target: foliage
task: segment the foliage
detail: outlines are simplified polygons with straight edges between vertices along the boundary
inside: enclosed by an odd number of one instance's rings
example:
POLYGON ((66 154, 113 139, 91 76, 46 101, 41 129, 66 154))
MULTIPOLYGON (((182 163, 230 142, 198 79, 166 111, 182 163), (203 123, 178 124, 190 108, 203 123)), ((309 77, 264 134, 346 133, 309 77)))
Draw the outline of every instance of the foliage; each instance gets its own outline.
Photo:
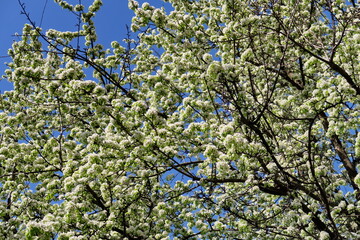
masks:
POLYGON ((360 13, 358 4, 340 0, 270 0, 167 0, 173 9, 156 8, 147 3, 140 4, 133 0, 128 1, 135 14, 131 28, 139 35, 137 40, 126 39, 124 44, 114 41, 109 50, 98 44, 93 20, 103 1, 95 0, 90 6, 74 5, 62 0, 55 0, 59 5, 79 17, 79 31, 63 32, 51 29, 44 31, 31 22, 24 27, 20 41, 15 42, 8 54, 13 58, 5 77, 14 84, 14 90, 1 94, 0 107, 0 180, 0 238, 5 239, 325 239, 358 239, 360 230, 359 188, 360 176, 357 165, 360 159, 360 78, 360 13))

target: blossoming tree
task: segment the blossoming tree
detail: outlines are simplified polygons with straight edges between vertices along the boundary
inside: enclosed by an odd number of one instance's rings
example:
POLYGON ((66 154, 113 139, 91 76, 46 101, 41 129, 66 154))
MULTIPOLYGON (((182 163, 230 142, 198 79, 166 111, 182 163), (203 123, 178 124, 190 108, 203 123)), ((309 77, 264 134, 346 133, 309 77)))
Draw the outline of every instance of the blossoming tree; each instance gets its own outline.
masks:
POLYGON ((169 10, 130 0, 128 5, 135 13, 131 27, 139 38, 135 40, 126 39, 124 46, 115 40, 108 50, 98 43, 93 18, 103 2, 95 0, 88 6, 55 0, 61 7, 79 16, 79 31, 64 32, 51 29, 44 31, 31 22, 24 27, 20 41, 15 42, 9 51, 12 61, 4 76, 14 84, 14 90, 3 93, 0 99, 0 239, 304 239, 358 239, 360 230, 360 175, 357 166, 360 160, 360 62, 360 11, 357 2, 322 0, 165 0, 171 4, 169 10))

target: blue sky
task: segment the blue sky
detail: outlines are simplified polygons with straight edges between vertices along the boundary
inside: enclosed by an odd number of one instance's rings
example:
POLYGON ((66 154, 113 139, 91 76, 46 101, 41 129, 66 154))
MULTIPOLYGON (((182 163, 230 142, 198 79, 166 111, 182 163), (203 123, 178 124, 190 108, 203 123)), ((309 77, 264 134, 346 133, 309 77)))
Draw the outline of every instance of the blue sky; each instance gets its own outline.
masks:
MULTIPOLYGON (((120 42, 126 37, 126 25, 130 25, 133 12, 128 9, 128 0, 103 0, 104 4, 102 8, 97 14, 95 19, 99 40, 106 48, 110 46, 111 41, 116 40, 120 42)), ((7 57, 7 51, 11 46, 12 42, 17 39, 14 35, 16 33, 21 33, 23 26, 27 21, 26 17, 20 14, 21 12, 21 8, 17 0, 0 0, 0 7, 1 11, 0 20, 1 21, 0 28, 0 63, 0 76, 3 74, 6 67, 5 63, 11 61, 11 59, 7 57)), ((41 26, 44 30, 51 28, 61 30, 76 30, 76 18, 67 11, 62 10, 53 0, 22 0, 25 5, 28 12, 30 12, 31 17, 39 26, 42 18, 41 26)), ((0 92, 11 89, 11 85, 4 80, 0 81, 0 92)), ((148 2, 155 2, 160 3, 160 0, 148 0, 148 2)), ((77 3, 77 0, 68 0, 69 3, 77 3)), ((82 0, 82 2, 86 3, 90 2, 90 0, 82 0)))

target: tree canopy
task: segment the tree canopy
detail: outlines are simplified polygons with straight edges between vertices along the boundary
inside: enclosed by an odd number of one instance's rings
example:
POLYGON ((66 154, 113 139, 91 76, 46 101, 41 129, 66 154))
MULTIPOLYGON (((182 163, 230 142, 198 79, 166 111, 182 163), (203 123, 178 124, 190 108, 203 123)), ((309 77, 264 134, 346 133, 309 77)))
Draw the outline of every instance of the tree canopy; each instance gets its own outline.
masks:
POLYGON ((134 12, 131 28, 133 32, 125 41, 114 39, 109 50, 98 43, 94 22, 97 11, 101 11, 102 0, 95 0, 86 6, 72 1, 55 0, 64 10, 77 15, 79 20, 78 31, 70 32, 38 28, 23 8, 31 23, 25 25, 19 41, 14 42, 8 53, 12 58, 4 77, 13 83, 15 89, 0 95, 0 239, 7 239, 258 239, 360 239, 360 176, 359 172, 360 152, 360 12, 358 3, 339 0, 165 0, 171 7, 166 9, 130 0, 128 5, 134 12))

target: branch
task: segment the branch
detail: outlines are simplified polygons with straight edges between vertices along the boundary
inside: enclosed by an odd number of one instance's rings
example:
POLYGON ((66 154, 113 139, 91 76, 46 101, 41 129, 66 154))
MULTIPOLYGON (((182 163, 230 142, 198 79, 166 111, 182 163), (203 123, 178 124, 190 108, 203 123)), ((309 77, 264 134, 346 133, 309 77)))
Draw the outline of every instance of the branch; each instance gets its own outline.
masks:
MULTIPOLYGON (((330 140, 335 149, 335 150, 344 166, 350 178, 350 182, 353 188, 358 191, 357 196, 358 200, 360 200, 360 196, 359 187, 355 184, 354 180, 357 174, 357 171, 354 165, 350 160, 339 138, 336 134, 333 134, 330 138, 330 140)), ((325 130, 327 133, 329 126, 329 122, 328 122, 326 114, 322 112, 318 115, 321 120, 323 124, 325 130)))

